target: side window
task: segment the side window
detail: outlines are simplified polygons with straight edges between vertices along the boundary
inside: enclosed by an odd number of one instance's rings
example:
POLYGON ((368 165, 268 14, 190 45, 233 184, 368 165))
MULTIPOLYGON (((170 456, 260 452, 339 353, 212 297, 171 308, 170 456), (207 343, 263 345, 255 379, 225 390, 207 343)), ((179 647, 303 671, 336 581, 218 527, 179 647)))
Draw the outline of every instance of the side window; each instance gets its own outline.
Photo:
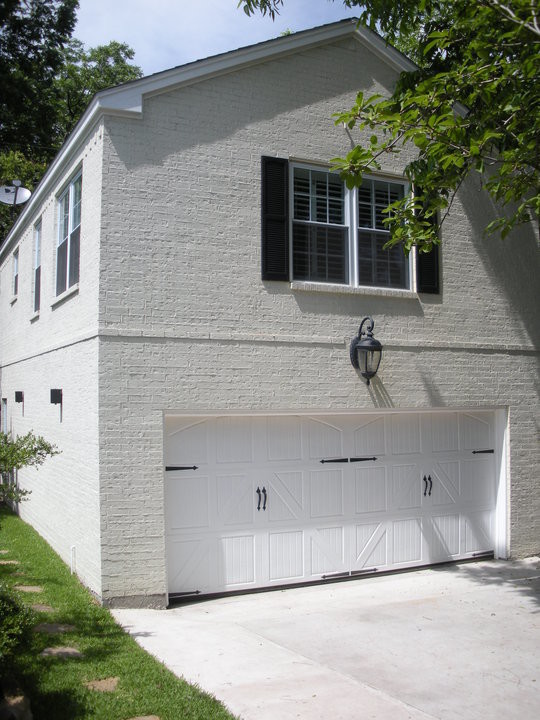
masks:
POLYGON ((13 254, 12 259, 12 293, 13 297, 17 297, 18 293, 19 267, 19 249, 16 249, 13 254))
POLYGON ((34 267, 33 290, 33 308, 34 312, 38 312, 40 309, 41 283, 41 246, 42 226, 41 220, 34 226, 34 267))
POLYGON ((60 295, 69 288, 78 283, 79 277, 80 234, 81 212, 82 178, 80 172, 70 183, 58 200, 58 219, 59 225, 56 258, 56 295, 60 295))

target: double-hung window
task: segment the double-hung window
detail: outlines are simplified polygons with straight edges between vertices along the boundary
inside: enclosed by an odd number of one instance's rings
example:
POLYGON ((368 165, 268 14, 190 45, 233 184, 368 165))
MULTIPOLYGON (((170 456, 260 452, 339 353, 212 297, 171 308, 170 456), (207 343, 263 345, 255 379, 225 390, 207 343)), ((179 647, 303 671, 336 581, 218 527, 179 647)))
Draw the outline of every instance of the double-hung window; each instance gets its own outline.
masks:
POLYGON ((41 283, 41 247, 42 225, 40 220, 34 227, 34 268, 33 291, 33 309, 36 314, 40 309, 41 283))
POLYGON ((407 187, 406 182, 366 177, 359 188, 348 190, 337 174, 301 165, 292 165, 292 205, 291 209, 292 239, 292 279, 299 281, 406 289, 410 288, 409 260, 398 245, 388 250, 383 247, 391 237, 383 222, 385 209, 391 203, 404 197, 407 187))
POLYGON ((80 228, 81 217, 82 176, 80 172, 71 182, 59 198, 58 204, 59 212, 59 225, 58 242, 56 256, 56 296, 60 295, 79 281, 80 228))

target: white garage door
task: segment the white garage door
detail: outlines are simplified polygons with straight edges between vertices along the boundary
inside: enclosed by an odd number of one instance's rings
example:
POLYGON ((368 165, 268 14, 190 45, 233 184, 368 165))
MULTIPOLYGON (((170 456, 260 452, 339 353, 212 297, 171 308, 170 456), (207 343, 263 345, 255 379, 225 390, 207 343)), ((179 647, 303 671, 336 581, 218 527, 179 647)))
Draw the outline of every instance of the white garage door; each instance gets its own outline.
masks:
POLYGON ((320 416, 275 416, 169 417, 165 419, 166 537, 169 594, 211 593, 242 590, 415 566, 468 557, 493 550, 495 489, 493 412, 482 412, 320 416))

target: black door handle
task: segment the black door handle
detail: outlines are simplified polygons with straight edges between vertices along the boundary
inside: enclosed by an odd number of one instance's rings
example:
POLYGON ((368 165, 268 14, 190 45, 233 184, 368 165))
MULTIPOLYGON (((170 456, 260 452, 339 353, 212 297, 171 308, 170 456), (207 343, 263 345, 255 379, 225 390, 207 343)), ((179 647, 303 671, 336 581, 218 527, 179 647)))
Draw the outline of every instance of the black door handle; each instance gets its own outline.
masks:
POLYGON ((267 499, 267 492, 265 487, 263 486, 262 492, 264 497, 263 507, 263 511, 267 510, 266 509, 267 499))
POLYGON ((433 483, 430 475, 429 474, 428 479, 430 485, 429 487, 429 491, 428 495, 431 496, 433 483))
POLYGON ((256 494, 258 495, 258 499, 257 510, 260 511, 261 499, 261 491, 259 487, 257 487, 256 494))
POLYGON ((423 481, 425 484, 423 496, 424 495, 425 498, 427 492, 428 484, 425 474, 423 477, 423 481))

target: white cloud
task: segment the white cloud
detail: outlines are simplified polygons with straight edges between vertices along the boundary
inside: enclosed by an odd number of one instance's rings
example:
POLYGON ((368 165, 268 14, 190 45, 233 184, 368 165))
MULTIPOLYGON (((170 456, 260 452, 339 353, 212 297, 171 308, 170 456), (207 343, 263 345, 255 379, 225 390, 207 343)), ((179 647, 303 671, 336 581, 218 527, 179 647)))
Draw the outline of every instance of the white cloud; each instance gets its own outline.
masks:
POLYGON ((287 29, 297 31, 354 16, 354 12, 345 7, 341 0, 286 0, 280 15, 275 22, 258 14, 249 18, 237 5, 238 0, 126 0, 80 0, 77 24, 74 35, 89 47, 115 40, 125 42, 135 50, 135 62, 148 74, 275 37, 287 29))

